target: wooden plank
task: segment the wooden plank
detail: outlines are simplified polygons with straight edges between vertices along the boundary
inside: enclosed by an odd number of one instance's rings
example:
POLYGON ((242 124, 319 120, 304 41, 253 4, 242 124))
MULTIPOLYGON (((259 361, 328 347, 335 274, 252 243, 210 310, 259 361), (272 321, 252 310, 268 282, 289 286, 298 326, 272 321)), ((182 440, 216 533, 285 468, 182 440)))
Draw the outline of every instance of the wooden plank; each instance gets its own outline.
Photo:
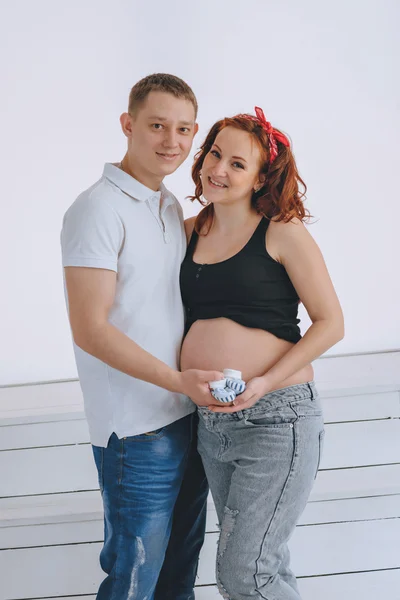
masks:
POLYGON ((103 532, 103 520, 93 520, 91 521, 80 521, 50 524, 4 527, 0 528, 0 551, 22 548, 38 548, 46 546, 53 546, 69 544, 75 544, 99 542, 103 542, 104 537, 103 532))
MULTIPOLYGON (((361 522, 303 527, 297 528, 291 542, 292 562, 293 568, 298 576, 306 576, 399 568, 398 543, 400 532, 400 519, 391 519, 382 521, 361 522)), ((84 544, 0 551, 0 579, 2 583, 0 594, 0 600, 14 600, 24 598, 42 598, 63 595, 94 594, 103 577, 98 561, 101 543, 84 544)), ((206 541, 201 554, 198 585, 206 585, 215 583, 214 570, 217 534, 207 534, 206 541)))
MULTIPOLYGON (((40 420, 47 420, 57 415, 61 417, 70 413, 83 414, 83 401, 80 386, 77 380, 54 382, 16 386, 6 386, 0 387, 0 421, 12 423, 29 421, 34 417, 40 420)), ((340 388, 364 388, 368 386, 394 386, 399 390, 400 382, 400 351, 392 351, 359 355, 335 356, 322 357, 314 362, 315 378, 319 390, 321 394, 340 388)))
MULTIPOLYGON (((394 592, 400 588, 400 569, 388 571, 379 571, 321 577, 314 577, 307 579, 303 578, 299 578, 299 588, 303 598, 307 600, 352 600, 362 598, 362 600, 374 600, 378 597, 395 600, 394 592)), ((216 586, 204 586, 196 588, 195 593, 196 600, 221 600, 221 597, 216 586)), ((95 595, 75 597, 77 600, 95 600, 95 595)), ((49 598, 48 600, 74 600, 71 597, 63 598, 49 598)))
POLYGON ((400 568, 392 571, 379 571, 311 578, 299 580, 299 587, 304 599, 311 600, 375 600, 379 598, 390 600, 395 600, 400 596, 396 596, 400 588, 400 568))
MULTIPOLYGON (((299 526, 306 526, 320 524, 348 522, 396 518, 400 518, 400 495, 371 497, 369 498, 346 499, 322 502, 309 502, 306 507, 299 521, 299 526)), ((207 511, 207 532, 214 532, 218 531, 217 522, 218 520, 214 505, 210 504, 207 511)))
POLYGON ((0 551, 0 600, 14 600, 26 598, 45 598, 59 595, 66 596, 72 596, 82 594, 95 594, 104 576, 99 564, 99 554, 102 544, 83 544, 77 545, 0 551))
POLYGON ((322 501, 332 499, 365 497, 383 495, 396 494, 400 494, 400 464, 353 468, 325 471, 319 471, 314 487, 311 494, 311 501, 322 501))
POLYGON ((322 502, 309 502, 306 507, 299 521, 299 526, 329 523, 335 523, 398 518, 400 517, 400 495, 395 495, 391 496, 380 496, 369 498, 345 499, 322 502))
POLYGON ((394 418, 393 420, 350 423, 330 424, 325 427, 326 431, 323 454, 320 466, 321 470, 328 469, 394 463, 400 463, 400 420, 394 418))
MULTIPOLYGON (((24 526, 102 520, 103 516, 103 508, 100 493, 96 492, 81 492, 30 497, 9 498, 0 500, 0 527, 24 526)), ((378 496, 371 498, 343 499, 330 501, 316 502, 310 501, 307 506, 300 521, 301 524, 312 524, 336 521, 370 520, 400 516, 400 494, 391 496, 378 496)), ((212 500, 210 495, 208 507, 208 526, 207 531, 217 531, 217 518, 212 500)))
MULTIPOLYGON (((376 600, 376 598, 385 598, 392 600, 397 600, 396 591, 400 589, 400 569, 390 571, 378 571, 321 577, 303 578, 299 578, 298 582, 301 595, 304 600, 376 600)), ((220 600, 221 597, 216 586, 205 586, 196 589, 196 600, 220 600)))
POLYGON ((394 351, 392 352, 380 352, 376 353, 334 356, 328 356, 320 358, 313 363, 315 374, 315 379, 321 392, 325 390, 330 390, 335 388, 358 387, 386 385, 394 385, 398 386, 400 383, 400 351, 394 351))
POLYGON ((338 523, 327 525, 319 525, 296 528, 290 544, 293 570, 300 576, 324 575, 362 571, 368 571, 400 567, 400 556, 398 550, 398 543, 400 532, 400 518, 377 521, 364 521, 348 523, 338 523))
POLYGON ((83 412, 83 401, 81 389, 78 381, 70 381, 66 382, 57 382, 34 385, 12 386, 0 387, 0 420, 6 420, 30 418, 33 416, 39 417, 43 415, 77 412, 83 412))
MULTIPOLYGON (((83 490, 97 489, 97 474, 93 462, 91 445, 80 445, 30 449, 0 452, 0 468, 1 496, 15 496, 83 490)), ((400 420, 394 420, 334 424, 326 425, 325 446, 320 468, 324 470, 358 466, 381 465, 389 463, 400 463, 400 420)))
POLYGON ((0 469, 1 497, 63 492, 98 489, 97 473, 94 462, 90 445, 71 446, 0 452, 0 469))
POLYGON ((38 447, 58 446, 85 443, 89 443, 89 434, 86 420, 80 419, 67 420, 30 424, 20 424, 0 427, 0 451, 18 449, 26 449, 38 447))
POLYGON ((221 600, 222 596, 219 594, 218 589, 216 586, 203 586, 205 587, 200 587, 196 588, 195 593, 195 600, 221 600))
POLYGON ((77 492, 58 494, 53 494, 34 496, 24 496, 0 499, 0 527, 45 524, 81 520, 102 520, 103 508, 100 492, 98 490, 91 492, 77 492))
POLYGON ((377 419, 396 418, 400 418, 400 391, 392 387, 388 389, 382 388, 357 388, 354 390, 333 390, 330 392, 321 393, 321 397, 324 414, 325 423, 353 421, 360 421, 377 419))
MULTIPOLYGON (((31 521, 31 525, 23 524, 23 509, 20 513, 22 518, 18 518, 14 513, 14 520, 0 521, 0 549, 19 548, 61 544, 102 542, 103 538, 103 521, 102 512, 84 513, 78 505, 70 507, 64 504, 65 514, 54 515, 51 523, 45 511, 43 516, 31 521)), ((300 527, 318 524, 388 519, 400 517, 400 496, 394 496, 332 501, 308 504, 299 522, 300 527)), ((207 514, 207 533, 218 532, 217 517, 214 506, 209 504, 207 514)), ((67 497, 73 496, 66 493, 67 497)))
MULTIPOLYGON (((72 444, 89 442, 89 434, 87 424, 82 414, 74 417, 66 414, 62 420, 49 421, 2 426, 0 438, 0 450, 7 450, 72 444)), ((322 399, 326 423, 335 422, 356 421, 376 419, 385 419, 398 417, 400 413, 400 391, 384 391, 377 389, 373 391, 364 388, 352 392, 346 391, 344 396, 337 396, 337 390, 322 399)), ((50 415, 45 415, 47 419, 50 415)))
MULTIPOLYGON (((398 550, 398 537, 400 533, 400 519, 387 519, 389 520, 317 525, 297 528, 290 543, 293 570, 299 576, 330 575, 329 574, 388 569, 400 567, 400 558, 398 550)), ((199 584, 210 584, 215 583, 214 578, 216 553, 218 534, 211 533, 206 535, 206 540, 202 550, 199 568, 199 584)))

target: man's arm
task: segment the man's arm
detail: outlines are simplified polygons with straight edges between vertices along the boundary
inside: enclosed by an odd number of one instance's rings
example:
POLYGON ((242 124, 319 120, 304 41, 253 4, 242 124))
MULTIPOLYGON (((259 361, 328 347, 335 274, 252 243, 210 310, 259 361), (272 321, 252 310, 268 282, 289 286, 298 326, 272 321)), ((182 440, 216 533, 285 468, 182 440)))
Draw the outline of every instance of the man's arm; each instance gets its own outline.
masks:
POLYGON ((223 378, 223 374, 218 371, 189 370, 182 372, 176 371, 146 351, 109 322, 108 317, 115 298, 116 282, 116 272, 104 269, 79 267, 66 267, 65 272, 71 329, 75 343, 83 350, 118 370, 138 379, 146 381, 173 392, 183 393, 191 398, 197 405, 204 406, 218 403, 210 394, 208 382, 223 378))

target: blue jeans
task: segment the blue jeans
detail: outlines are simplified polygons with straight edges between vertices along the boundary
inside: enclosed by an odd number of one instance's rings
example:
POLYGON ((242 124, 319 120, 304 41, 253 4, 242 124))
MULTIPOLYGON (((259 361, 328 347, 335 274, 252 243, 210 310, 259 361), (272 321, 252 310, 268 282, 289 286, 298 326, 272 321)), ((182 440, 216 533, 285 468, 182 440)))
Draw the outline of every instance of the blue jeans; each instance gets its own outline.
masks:
POLYGON ((208 486, 200 457, 197 452, 197 414, 193 413, 157 431, 120 439, 113 433, 106 448, 92 446, 98 473, 104 508, 104 545, 100 557, 101 567, 107 574, 98 591, 97 600, 194 600, 193 589, 197 572, 199 553, 204 540, 208 486))
POLYGON ((231 600, 300 600, 296 579, 289 566, 289 552, 287 543, 306 504, 318 469, 322 448, 324 428, 321 405, 313 382, 287 387, 267 394, 251 408, 231 414, 213 413, 205 408, 199 408, 200 417, 198 443, 218 516, 220 528, 216 573, 219 590, 223 598, 231 600))

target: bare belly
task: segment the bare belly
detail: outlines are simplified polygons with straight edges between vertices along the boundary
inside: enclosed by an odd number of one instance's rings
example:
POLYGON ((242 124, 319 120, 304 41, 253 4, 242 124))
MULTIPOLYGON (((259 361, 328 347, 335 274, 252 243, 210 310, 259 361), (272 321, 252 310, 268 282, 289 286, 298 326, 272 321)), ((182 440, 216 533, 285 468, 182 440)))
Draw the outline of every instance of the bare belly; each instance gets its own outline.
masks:
MULTIPOLYGON (((181 354, 181 370, 192 368, 207 370, 222 370, 226 368, 240 370, 245 381, 265 374, 284 355, 292 348, 293 344, 281 339, 263 330, 244 327, 231 320, 224 318, 207 320, 199 320, 193 324, 183 342, 181 354)), ((313 379, 313 367, 309 364, 277 385, 275 389, 301 383, 305 383, 313 379)))

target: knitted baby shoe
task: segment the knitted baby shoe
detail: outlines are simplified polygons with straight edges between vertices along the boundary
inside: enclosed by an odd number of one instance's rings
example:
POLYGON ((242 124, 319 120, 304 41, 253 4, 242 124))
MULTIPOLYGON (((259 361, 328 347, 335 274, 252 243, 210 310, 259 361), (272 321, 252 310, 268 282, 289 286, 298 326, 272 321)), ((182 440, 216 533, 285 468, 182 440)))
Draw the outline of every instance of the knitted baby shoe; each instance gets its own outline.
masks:
POLYGON ((236 393, 232 390, 227 388, 223 389, 221 389, 211 390, 211 393, 214 398, 219 401, 225 403, 229 403, 234 401, 236 397, 236 393))
POLYGON ((234 391, 226 387, 226 379, 209 382, 209 386, 211 391, 212 396, 217 400, 221 402, 227 403, 231 402, 235 399, 236 395, 234 391))
POLYGON ((242 376, 241 372, 236 370, 230 369, 224 369, 223 373, 226 378, 226 387, 234 391, 238 395, 242 393, 246 388, 246 383, 242 380, 242 376))

